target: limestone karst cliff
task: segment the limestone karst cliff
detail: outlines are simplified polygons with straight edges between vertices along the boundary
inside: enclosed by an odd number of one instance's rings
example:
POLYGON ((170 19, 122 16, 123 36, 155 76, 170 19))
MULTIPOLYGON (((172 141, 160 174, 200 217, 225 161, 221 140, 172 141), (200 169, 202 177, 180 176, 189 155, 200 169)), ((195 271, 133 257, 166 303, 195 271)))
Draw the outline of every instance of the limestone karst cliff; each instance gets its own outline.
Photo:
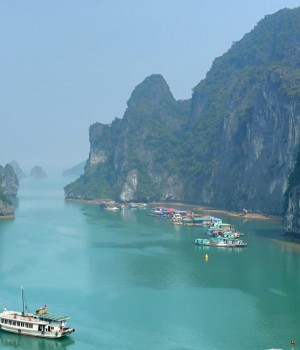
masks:
POLYGON ((88 199, 100 198, 105 199, 115 199, 127 201, 136 200, 174 199, 179 197, 183 198, 183 191, 176 169, 177 155, 174 147, 178 147, 177 133, 180 133, 189 113, 189 101, 175 101, 166 82, 162 76, 157 74, 147 78, 135 88, 128 102, 128 106, 123 119, 115 119, 111 125, 96 123, 90 127, 90 141, 91 145, 89 159, 85 168, 85 174, 79 179, 65 188, 67 198, 88 199))
POLYGON ((26 177, 26 175, 19 165, 17 161, 16 162, 15 160, 10 162, 7 164, 11 165, 14 170, 14 171, 17 176, 19 180, 25 177, 26 177))
POLYGON ((19 187, 19 181, 17 176, 14 171, 13 167, 8 164, 4 167, 0 166, 0 184, 3 192, 5 196, 13 197, 17 196, 18 191, 19 187))
POLYGON ((283 199, 288 183, 288 178, 293 168, 299 145, 300 117, 300 53, 298 49, 300 42, 300 8, 293 10, 283 10, 262 20, 255 28, 240 41, 235 43, 225 55, 216 59, 206 78, 195 87, 192 102, 192 116, 195 121, 195 139, 201 135, 201 142, 211 147, 202 149, 199 158, 208 162, 206 175, 202 168, 198 173, 198 181, 203 184, 196 195, 195 200, 230 209, 248 208, 274 214, 283 214, 283 199), (215 129, 212 139, 204 129, 209 129, 213 121, 215 129))
POLYGON ((286 231, 288 232, 300 234, 300 149, 299 149, 294 168, 289 176, 288 183, 288 187, 285 194, 284 209, 285 209, 284 226, 286 231))
POLYGON ((19 186, 19 181, 17 176, 14 171, 13 167, 8 164, 4 167, 0 166, 0 217, 13 217, 14 215, 15 209, 10 199, 11 198, 16 196, 18 192, 19 186))
POLYGON ((133 200, 167 200, 197 203, 232 210, 247 209, 280 215, 284 214, 285 193, 289 185, 289 178, 294 168, 299 148, 300 132, 300 7, 292 10, 284 9, 261 20, 252 31, 237 42, 222 56, 215 59, 206 77, 193 90, 192 99, 185 101, 176 101, 163 77, 157 74, 150 76, 135 88, 128 102, 128 107, 122 119, 116 119, 109 125, 96 123, 90 127, 90 153, 84 175, 65 188, 66 198, 133 200))

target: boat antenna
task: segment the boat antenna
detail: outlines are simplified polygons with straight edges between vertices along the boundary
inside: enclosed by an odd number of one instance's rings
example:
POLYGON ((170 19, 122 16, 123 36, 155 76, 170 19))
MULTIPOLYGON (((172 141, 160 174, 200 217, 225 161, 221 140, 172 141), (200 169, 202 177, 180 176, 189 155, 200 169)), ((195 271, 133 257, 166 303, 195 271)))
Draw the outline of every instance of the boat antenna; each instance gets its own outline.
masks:
POLYGON ((21 289, 22 303, 22 313, 23 317, 25 315, 25 311, 24 296, 24 290, 22 285, 21 289))

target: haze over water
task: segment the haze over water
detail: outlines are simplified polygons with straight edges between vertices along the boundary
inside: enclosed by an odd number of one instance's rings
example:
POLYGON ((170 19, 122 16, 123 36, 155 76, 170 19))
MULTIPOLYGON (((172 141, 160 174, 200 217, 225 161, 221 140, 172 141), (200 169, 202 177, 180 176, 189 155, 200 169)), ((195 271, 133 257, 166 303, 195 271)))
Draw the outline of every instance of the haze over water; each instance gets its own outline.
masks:
POLYGON ((197 227, 172 226, 168 219, 160 219, 147 216, 148 210, 130 210, 123 212, 107 212, 96 206, 64 201, 62 186, 73 179, 50 176, 43 180, 26 179, 21 181, 15 220, 0 221, 0 306, 9 309, 21 309, 20 287, 24 286, 27 304, 31 312, 45 303, 51 312, 70 315, 69 325, 77 330, 69 337, 59 341, 26 337, 0 332, 0 349, 40 350, 49 349, 76 350, 116 349, 163 350, 208 350, 267 349, 274 348, 291 349, 290 340, 296 341, 295 350, 300 341, 299 274, 300 262, 299 245, 294 241, 286 241, 281 235, 283 231, 279 223, 268 221, 250 221, 221 216, 222 220, 234 224, 238 230, 245 233, 244 239, 248 244, 248 248, 235 250, 211 247, 195 247, 194 238, 205 237, 204 229, 197 227))

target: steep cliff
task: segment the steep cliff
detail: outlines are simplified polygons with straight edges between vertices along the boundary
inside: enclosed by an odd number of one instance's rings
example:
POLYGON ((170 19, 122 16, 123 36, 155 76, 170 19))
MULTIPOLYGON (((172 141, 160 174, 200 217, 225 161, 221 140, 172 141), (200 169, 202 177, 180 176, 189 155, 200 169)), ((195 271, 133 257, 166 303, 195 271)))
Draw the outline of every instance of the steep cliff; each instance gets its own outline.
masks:
POLYGON ((19 181, 16 175, 12 166, 8 164, 4 167, 0 166, 0 217, 13 217, 15 209, 9 197, 14 197, 17 195, 19 187, 19 181))
POLYGON ((261 20, 253 30, 238 42, 234 43, 228 52, 216 59, 206 77, 194 88, 191 101, 175 101, 166 82, 160 75, 152 75, 134 89, 123 118, 114 120, 110 125, 96 123, 90 127, 90 155, 82 177, 65 188, 66 198, 133 200, 173 200, 197 203, 233 210, 247 209, 282 215, 284 211, 284 195, 287 188, 289 176, 294 168, 299 146, 300 123, 300 8, 292 10, 284 9, 261 20))
POLYGON ((300 148, 299 150, 294 168, 289 177, 288 183, 288 187, 285 194, 285 199, 284 206, 285 210, 284 225, 286 232, 295 233, 300 234, 300 148))
POLYGON ((22 170, 17 162, 17 161, 14 160, 7 164, 10 165, 11 165, 14 170, 14 171, 17 176, 19 180, 25 177, 26 177, 26 175, 23 170, 22 170))
POLYGON ((19 187, 19 181, 17 176, 14 171, 13 167, 8 164, 4 167, 0 166, 0 182, 4 195, 11 197, 13 197, 17 196, 18 191, 19 187))
POLYGON ((93 199, 97 198, 121 200, 125 201, 138 200, 170 199, 183 198, 183 189, 178 171, 176 167, 177 158, 176 149, 178 145, 177 135, 181 133, 182 128, 189 114, 189 101, 175 101, 166 82, 161 75, 151 75, 135 88, 128 102, 128 106, 123 119, 115 119, 111 125, 96 123, 90 127, 90 141, 91 145, 89 159, 85 168, 85 174, 75 182, 65 187, 66 197, 70 199, 74 198, 81 199, 93 199))
POLYGON ((197 150, 199 161, 208 164, 206 174, 201 166, 195 176, 202 185, 193 200, 230 209, 240 209, 244 207, 269 213, 283 214, 283 196, 287 187, 287 179, 293 167, 299 144, 300 118, 300 8, 293 10, 283 10, 262 20, 256 27, 239 42, 235 43, 227 53, 216 60, 206 78, 194 90, 192 101, 192 116, 195 121, 193 138, 203 144, 197 150), (212 135, 204 130, 212 127, 215 129, 212 135))

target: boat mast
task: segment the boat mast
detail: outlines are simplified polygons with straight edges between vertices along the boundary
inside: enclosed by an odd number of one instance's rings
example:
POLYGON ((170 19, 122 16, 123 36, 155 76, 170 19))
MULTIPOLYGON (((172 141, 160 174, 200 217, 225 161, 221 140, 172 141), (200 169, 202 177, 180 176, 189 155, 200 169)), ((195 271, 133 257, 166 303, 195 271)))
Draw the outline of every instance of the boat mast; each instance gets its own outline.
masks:
POLYGON ((22 314, 24 317, 25 313, 25 309, 24 298, 24 294, 23 285, 21 288, 22 303, 22 314))

